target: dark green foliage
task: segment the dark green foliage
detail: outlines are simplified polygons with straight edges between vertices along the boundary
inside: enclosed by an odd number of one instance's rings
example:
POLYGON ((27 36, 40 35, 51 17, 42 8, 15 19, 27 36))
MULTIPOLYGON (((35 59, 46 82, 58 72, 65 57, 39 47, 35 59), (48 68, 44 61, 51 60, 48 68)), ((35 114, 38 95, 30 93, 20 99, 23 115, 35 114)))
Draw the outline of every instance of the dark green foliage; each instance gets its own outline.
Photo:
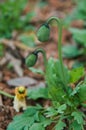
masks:
POLYGON ((86 0, 76 0, 76 4, 75 8, 71 14, 68 14, 70 15, 66 17, 64 21, 64 26, 66 22, 66 26, 70 27, 69 24, 73 22, 71 21, 77 20, 81 20, 82 22, 82 29, 78 28, 80 29, 76 28, 69 28, 69 30, 72 34, 73 38, 74 42, 75 40, 76 46, 75 48, 70 48, 69 46, 69 49, 66 45, 63 49, 63 53, 66 58, 79 58, 79 56, 86 56, 86 28, 85 30, 86 24, 85 25, 86 21, 85 23, 86 19, 86 0))
POLYGON ((14 118, 13 122, 9 124, 7 130, 34 130, 32 129, 39 130, 45 130, 45 127, 50 124, 51 124, 52 120, 50 119, 46 119, 42 113, 41 113, 43 109, 41 106, 37 105, 38 106, 33 107, 35 106, 29 106, 25 112, 24 113, 14 117, 14 118))
MULTIPOLYGON (((86 56, 86 30, 84 29, 70 28, 69 30, 72 34, 74 42, 75 40, 76 45, 67 45, 63 47, 63 56, 66 58, 77 58, 81 57, 86 56)), ((84 64, 85 60, 84 63, 82 60, 83 66, 84 64)))
POLYGON ((81 102, 85 102, 86 100, 86 81, 84 82, 77 87, 79 87, 79 91, 78 92, 79 98, 81 102))
POLYGON ((76 4, 75 8, 72 12, 72 13, 67 16, 64 21, 67 25, 71 23, 72 21, 77 20, 84 20, 85 22, 86 18, 86 0, 75 0, 77 1, 76 4))
POLYGON ((19 30, 24 29, 25 26, 28 25, 28 21, 29 23, 34 15, 34 13, 32 12, 27 13, 26 15, 22 14, 25 7, 27 3, 27 0, 17 0, 19 1, 15 0, 6 0, 6 2, 4 2, 0 3, 0 38, 7 37, 5 38, 10 38, 12 35, 12 31, 15 30, 19 30))
POLYGON ((64 128, 65 126, 66 128, 66 125, 63 121, 59 120, 60 121, 56 124, 55 129, 56 130, 63 130, 64 128))

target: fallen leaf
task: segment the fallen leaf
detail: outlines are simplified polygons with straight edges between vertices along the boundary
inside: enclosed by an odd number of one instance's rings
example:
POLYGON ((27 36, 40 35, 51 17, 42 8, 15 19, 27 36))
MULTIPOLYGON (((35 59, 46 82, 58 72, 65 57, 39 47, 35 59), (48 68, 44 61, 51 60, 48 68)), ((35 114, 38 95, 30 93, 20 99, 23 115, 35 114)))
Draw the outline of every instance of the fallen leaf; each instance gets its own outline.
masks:
POLYGON ((24 86, 28 86, 32 85, 37 84, 37 81, 32 78, 28 77, 23 77, 19 78, 15 78, 7 81, 7 84, 10 86, 22 86, 20 85, 24 86))

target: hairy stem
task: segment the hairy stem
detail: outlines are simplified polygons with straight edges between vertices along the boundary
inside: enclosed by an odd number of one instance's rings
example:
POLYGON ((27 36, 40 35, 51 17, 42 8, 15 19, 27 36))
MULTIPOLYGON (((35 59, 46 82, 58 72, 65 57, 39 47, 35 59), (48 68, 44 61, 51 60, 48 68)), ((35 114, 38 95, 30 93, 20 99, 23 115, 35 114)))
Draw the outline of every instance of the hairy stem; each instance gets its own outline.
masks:
POLYGON ((58 46, 57 44, 58 53, 60 61, 60 63, 62 71, 64 82, 64 84, 66 92, 67 92, 67 88, 66 87, 67 83, 66 82, 64 69, 62 55, 62 51, 61 50, 62 44, 61 46, 62 40, 62 22, 59 18, 55 17, 52 17, 48 19, 46 23, 48 24, 52 23, 50 22, 53 21, 53 20, 57 22, 58 28, 58 36, 59 34, 58 39, 58 46))
POLYGON ((34 53, 34 54, 38 54, 39 52, 43 54, 44 61, 45 69, 47 65, 47 60, 45 50, 41 48, 39 48, 35 50, 34 53))
POLYGON ((14 98, 14 96, 5 92, 0 90, 0 94, 1 94, 10 98, 14 98))

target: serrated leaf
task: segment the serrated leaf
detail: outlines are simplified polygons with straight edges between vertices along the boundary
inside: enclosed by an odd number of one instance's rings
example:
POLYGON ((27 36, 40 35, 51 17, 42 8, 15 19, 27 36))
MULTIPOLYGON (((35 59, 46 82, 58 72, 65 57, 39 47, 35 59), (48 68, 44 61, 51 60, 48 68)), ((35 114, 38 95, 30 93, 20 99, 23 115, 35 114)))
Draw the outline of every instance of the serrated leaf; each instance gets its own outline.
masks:
POLYGON ((45 127, 49 125, 53 122, 52 119, 44 119, 46 120, 42 121, 43 126, 45 127))
POLYGON ((36 121, 40 122, 40 118, 39 114, 42 109, 43 108, 39 105, 35 106, 36 107, 32 106, 31 106, 27 108, 27 109, 23 114, 15 116, 12 122, 8 125, 7 130, 26 130, 30 128, 28 127, 30 127, 36 122, 34 121, 38 122, 36 121))
POLYGON ((83 119, 84 114, 83 113, 79 111, 76 111, 71 114, 74 118, 75 122, 76 120, 78 124, 84 124, 84 120, 83 119))
MULTIPOLYGON (((65 83, 63 74, 61 66, 59 61, 57 60, 52 59, 54 58, 50 58, 48 61, 46 72, 46 76, 44 77, 46 77, 46 81, 48 85, 48 89, 49 93, 51 99, 55 101, 55 100, 58 101, 64 100, 65 93, 64 90, 64 85, 65 83)), ((66 67, 64 67, 64 73, 66 76, 66 82, 68 83, 69 82, 69 78, 68 71, 66 67)))
POLYGON ((58 113, 62 114, 63 112, 64 114, 64 110, 65 111, 67 107, 66 104, 61 105, 58 109, 58 113))
POLYGON ((71 123, 69 129, 69 130, 73 130, 71 129, 76 130, 82 130, 83 126, 82 125, 77 123, 77 121, 73 121, 72 125, 71 123))
POLYGON ((79 98, 81 102, 85 102, 86 100, 86 82, 85 80, 82 84, 78 85, 79 90, 78 93, 79 98))
POLYGON ((26 126, 25 125, 24 130, 28 130, 28 126, 26 126))
POLYGON ((34 115, 37 111, 38 110, 34 107, 29 107, 29 109, 28 107, 24 113, 26 116, 30 116, 34 115))
POLYGON ((70 83, 74 83, 78 81, 83 75, 84 77, 85 71, 84 73, 84 68, 83 67, 79 67, 74 69, 73 69, 69 72, 70 78, 70 83))
POLYGON ((77 86, 76 86, 71 93, 70 96, 73 96, 78 93, 78 92, 80 88, 77 86))
POLYGON ((41 107, 38 103, 36 106, 30 106, 24 111, 24 115, 31 116, 32 116, 38 111, 43 109, 42 106, 41 107))
POLYGON ((54 116, 58 114, 57 109, 56 111, 53 107, 49 107, 47 108, 45 113, 46 117, 50 117, 54 116))
POLYGON ((20 115, 20 117, 12 122, 8 125, 7 130, 20 130, 25 129, 23 128, 27 126, 28 128, 34 123, 34 118, 33 117, 23 116, 25 115, 20 115), (27 124, 28 124, 29 125, 27 125, 27 124))
POLYGON ((55 129, 56 130, 63 130, 64 128, 65 126, 66 128, 66 125, 63 121, 59 120, 60 121, 56 124, 55 129))
POLYGON ((45 129, 42 125, 41 123, 34 123, 30 128, 29 130, 45 130, 45 129))

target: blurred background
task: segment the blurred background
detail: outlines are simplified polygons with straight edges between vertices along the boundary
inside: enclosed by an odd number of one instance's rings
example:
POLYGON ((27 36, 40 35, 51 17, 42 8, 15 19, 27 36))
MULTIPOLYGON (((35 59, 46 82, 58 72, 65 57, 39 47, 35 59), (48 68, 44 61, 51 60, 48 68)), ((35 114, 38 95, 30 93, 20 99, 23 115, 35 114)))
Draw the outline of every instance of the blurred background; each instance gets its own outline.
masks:
MULTIPOLYGON (((25 66, 25 59, 29 53, 33 51, 36 48, 41 47, 45 49, 47 57, 48 59, 51 55, 54 58, 58 58, 57 42, 58 40, 58 29, 56 23, 53 22, 53 27, 51 27, 51 35, 49 41, 45 43, 41 43, 36 37, 36 33, 38 29, 49 17, 54 16, 61 18, 63 21, 62 47, 62 53, 64 61, 64 62, 68 67, 69 68, 75 68, 79 66, 86 66, 86 0, 0 0, 0 90, 2 90, 11 94, 14 94, 14 88, 17 86, 21 85, 25 86, 29 88, 33 87, 44 86, 44 77, 39 74, 40 72, 44 70, 44 66, 43 59, 41 55, 39 55, 39 59, 34 67, 30 69, 25 66)), ((4 114, 2 114, 3 119, 1 120, 0 125, 0 130, 4 130, 12 119, 12 117, 16 114, 13 112, 12 105, 12 100, 0 95, 0 105, 4 104, 6 107, 7 111, 4 108, 4 114), (5 116, 8 111, 8 113, 11 112, 11 116, 10 114, 6 119, 5 116)))

